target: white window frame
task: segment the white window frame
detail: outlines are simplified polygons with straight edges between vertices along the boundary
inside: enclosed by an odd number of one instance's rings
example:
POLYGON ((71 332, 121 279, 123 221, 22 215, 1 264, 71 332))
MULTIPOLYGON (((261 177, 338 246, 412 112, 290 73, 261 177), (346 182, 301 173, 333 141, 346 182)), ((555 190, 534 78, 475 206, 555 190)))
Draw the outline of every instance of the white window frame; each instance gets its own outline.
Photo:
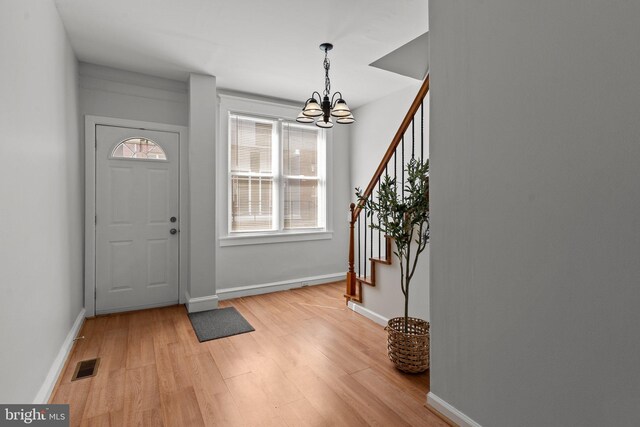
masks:
POLYGON ((243 176, 249 178, 272 178, 272 188, 279 188, 281 162, 278 161, 280 154, 278 153, 281 130, 281 123, 278 119, 229 111, 225 119, 229 123, 231 116, 236 116, 243 119, 254 120, 255 122, 268 123, 273 125, 271 137, 276 143, 271 145, 271 155, 272 161, 270 174, 257 172, 239 173, 235 173, 230 170, 231 156, 229 146, 231 135, 231 129, 228 129, 226 137, 227 151, 227 175, 226 179, 227 183, 227 227, 228 235, 262 234, 270 234, 278 231, 279 226, 278 221, 278 215, 280 203, 279 199, 280 195, 280 191, 273 191, 272 200, 273 209, 272 214, 272 222, 270 230, 264 230, 242 231, 232 232, 232 217, 230 213, 232 204, 232 176, 243 176))
POLYGON ((331 218, 328 214, 331 210, 331 197, 333 184, 331 180, 331 148, 332 136, 331 131, 323 130, 324 143, 319 144, 318 157, 319 181, 324 187, 324 192, 320 190, 318 220, 322 227, 307 229, 284 229, 284 190, 283 162, 281 139, 284 121, 296 126, 300 125, 294 121, 300 110, 299 106, 262 99, 245 97, 219 92, 220 102, 219 134, 217 148, 217 163, 218 169, 216 191, 217 210, 219 217, 218 226, 219 246, 230 246, 331 239, 333 235, 331 218), (274 192, 273 229, 268 231, 247 231, 231 232, 231 205, 232 201, 229 138, 229 118, 231 114, 251 118, 274 120, 277 124, 273 152, 274 164, 273 168, 274 184, 278 190, 274 192))

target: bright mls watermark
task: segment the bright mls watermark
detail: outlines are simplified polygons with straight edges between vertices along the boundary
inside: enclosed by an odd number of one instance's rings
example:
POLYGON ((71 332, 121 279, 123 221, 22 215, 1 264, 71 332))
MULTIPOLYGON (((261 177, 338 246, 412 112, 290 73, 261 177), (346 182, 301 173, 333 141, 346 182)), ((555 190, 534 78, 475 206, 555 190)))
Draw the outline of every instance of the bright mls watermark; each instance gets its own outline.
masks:
POLYGON ((0 404, 0 427, 19 426, 23 426, 27 425, 31 426, 56 427, 69 427, 69 404, 33 405, 9 404, 0 404))

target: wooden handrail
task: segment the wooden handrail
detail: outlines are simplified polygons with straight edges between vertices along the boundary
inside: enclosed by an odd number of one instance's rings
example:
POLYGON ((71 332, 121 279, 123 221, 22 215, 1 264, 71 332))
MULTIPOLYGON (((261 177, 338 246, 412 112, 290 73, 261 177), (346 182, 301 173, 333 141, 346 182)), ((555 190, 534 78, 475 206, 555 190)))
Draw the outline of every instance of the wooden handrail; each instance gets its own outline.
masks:
MULTIPOLYGON (((420 89, 403 120, 390 145, 384 155, 371 180, 363 193, 363 198, 368 198, 374 190, 380 178, 385 170, 387 164, 391 159, 396 149, 400 143, 404 135, 421 105, 429 89, 429 75, 427 75, 420 89)), ((357 219, 363 207, 358 203, 352 213, 351 222, 354 223, 357 219)))
MULTIPOLYGON (((363 194, 363 198, 366 199, 370 197, 378 183, 388 164, 395 152, 409 126, 413 121, 418 110, 422 104, 425 97, 429 89, 429 74, 425 79, 393 139, 363 194)), ((353 202, 350 206, 351 216, 349 231, 348 271, 346 277, 346 291, 345 295, 347 304, 349 301, 362 302, 362 296, 361 292, 362 280, 366 281, 367 277, 358 278, 355 272, 354 263, 355 259, 354 248, 355 233, 354 228, 362 208, 360 203, 354 204, 353 202)), ((371 258, 372 265, 371 276, 371 280, 368 284, 374 285, 374 262, 380 262, 380 260, 371 258)), ((385 237, 387 248, 386 257, 390 256, 390 241, 386 235, 385 237)))

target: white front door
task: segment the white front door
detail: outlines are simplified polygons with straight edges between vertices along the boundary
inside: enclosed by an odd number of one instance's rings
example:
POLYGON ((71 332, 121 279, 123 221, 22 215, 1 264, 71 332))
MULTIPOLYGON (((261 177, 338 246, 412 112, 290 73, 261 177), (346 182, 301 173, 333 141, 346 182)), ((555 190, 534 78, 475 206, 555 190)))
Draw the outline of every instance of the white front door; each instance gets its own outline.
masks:
POLYGON ((179 135, 171 132, 142 130, 115 126, 97 125, 96 130, 96 314, 132 310, 178 303, 179 223, 179 135))

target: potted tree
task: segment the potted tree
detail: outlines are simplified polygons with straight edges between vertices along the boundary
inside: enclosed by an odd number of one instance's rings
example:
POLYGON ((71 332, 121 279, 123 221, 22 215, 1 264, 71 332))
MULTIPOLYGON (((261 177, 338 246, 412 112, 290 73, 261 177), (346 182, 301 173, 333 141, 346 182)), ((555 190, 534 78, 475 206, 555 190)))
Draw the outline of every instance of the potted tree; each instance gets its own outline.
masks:
POLYGON ((395 253, 400 265, 400 284, 404 297, 404 316, 390 319, 386 328, 388 335, 388 355, 398 369, 405 372, 416 373, 426 371, 429 366, 429 325, 427 321, 409 316, 409 305, 410 287, 420 255, 425 249, 429 238, 429 159, 424 162, 420 159, 411 159, 405 168, 406 178, 404 189, 399 187, 395 178, 385 175, 380 184, 377 197, 364 198, 361 189, 356 189, 359 205, 364 208, 367 216, 371 218, 371 227, 380 231, 395 241, 395 253))

